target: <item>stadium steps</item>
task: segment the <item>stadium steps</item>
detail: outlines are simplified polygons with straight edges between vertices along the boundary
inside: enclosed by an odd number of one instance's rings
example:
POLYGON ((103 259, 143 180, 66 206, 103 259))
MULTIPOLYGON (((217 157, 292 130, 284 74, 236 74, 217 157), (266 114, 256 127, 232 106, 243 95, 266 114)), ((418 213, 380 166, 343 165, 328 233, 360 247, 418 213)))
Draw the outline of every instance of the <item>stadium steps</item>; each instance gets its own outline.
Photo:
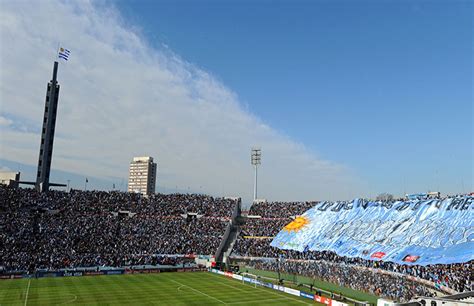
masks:
POLYGON ((228 259, 231 253, 232 253, 233 247, 239 236, 240 232, 241 229, 239 225, 233 225, 228 240, 228 246, 226 250, 223 255, 223 262, 227 264, 228 263, 228 259))
POLYGON ((227 260, 237 239, 241 229, 241 225, 243 219, 241 215, 241 203, 239 202, 235 209, 230 222, 228 224, 220 244, 216 252, 215 257, 217 265, 223 264, 227 264, 227 260))

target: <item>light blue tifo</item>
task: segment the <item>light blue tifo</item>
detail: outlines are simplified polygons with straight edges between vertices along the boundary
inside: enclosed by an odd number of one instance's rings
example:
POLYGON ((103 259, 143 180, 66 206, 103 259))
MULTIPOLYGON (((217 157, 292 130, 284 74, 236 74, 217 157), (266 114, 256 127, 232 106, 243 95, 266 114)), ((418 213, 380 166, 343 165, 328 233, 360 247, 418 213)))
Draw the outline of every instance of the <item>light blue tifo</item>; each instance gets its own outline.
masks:
POLYGON ((349 202, 321 202, 303 214, 296 226, 290 226, 286 229, 281 230, 271 243, 272 246, 282 249, 302 251, 321 251, 326 250, 333 251, 342 256, 359 257, 367 259, 389 261, 405 264, 416 264, 421 265, 458 263, 467 262, 474 259, 474 196, 464 196, 454 198, 388 202, 372 202, 358 198, 349 202))

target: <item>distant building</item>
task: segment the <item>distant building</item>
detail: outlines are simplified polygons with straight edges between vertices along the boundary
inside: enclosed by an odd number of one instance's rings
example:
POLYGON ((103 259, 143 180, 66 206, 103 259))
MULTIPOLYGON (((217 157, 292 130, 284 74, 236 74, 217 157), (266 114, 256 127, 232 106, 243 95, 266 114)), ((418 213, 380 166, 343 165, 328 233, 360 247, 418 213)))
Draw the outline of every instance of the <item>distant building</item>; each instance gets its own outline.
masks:
POLYGON ((0 172, 0 184, 9 186, 17 188, 19 183, 20 177, 20 172, 0 172))
POLYGON ((441 197, 441 193, 439 192, 428 192, 427 195, 428 198, 435 198, 439 199, 441 197))
POLYGON ((130 165, 129 175, 128 190, 130 192, 140 193, 144 195, 150 195, 155 193, 156 179, 157 164, 153 162, 153 157, 134 157, 130 165))

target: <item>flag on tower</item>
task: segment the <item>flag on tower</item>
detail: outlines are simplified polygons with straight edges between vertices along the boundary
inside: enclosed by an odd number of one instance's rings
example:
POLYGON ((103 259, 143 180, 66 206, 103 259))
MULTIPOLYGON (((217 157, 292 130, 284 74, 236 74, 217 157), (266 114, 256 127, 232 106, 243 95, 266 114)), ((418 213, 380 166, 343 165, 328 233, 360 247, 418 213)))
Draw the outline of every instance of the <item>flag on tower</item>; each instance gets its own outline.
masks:
POLYGON ((70 51, 69 50, 62 47, 60 47, 58 53, 58 58, 59 58, 63 59, 67 61, 69 57, 70 53, 70 51))

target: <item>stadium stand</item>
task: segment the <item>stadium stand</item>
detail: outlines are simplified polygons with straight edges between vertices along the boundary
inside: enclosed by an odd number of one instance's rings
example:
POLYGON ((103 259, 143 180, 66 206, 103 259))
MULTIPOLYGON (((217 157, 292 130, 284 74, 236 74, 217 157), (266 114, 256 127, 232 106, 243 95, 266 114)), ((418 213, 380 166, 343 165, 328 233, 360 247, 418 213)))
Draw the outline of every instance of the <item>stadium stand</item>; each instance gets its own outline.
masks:
POLYGON ((190 254, 213 255, 220 250, 223 258, 232 252, 231 259, 244 260, 252 268, 303 275, 400 301, 407 301, 416 296, 432 296, 444 287, 449 288, 453 294, 474 290, 473 262, 438 265, 406 265, 383 261, 368 260, 356 257, 345 257, 329 251, 309 251, 281 250, 270 245, 273 237, 296 216, 301 215, 319 202, 261 202, 252 206, 246 218, 235 218, 241 201, 237 199, 226 199, 194 194, 155 195, 148 197, 123 192, 81 191, 74 190, 70 192, 54 191, 39 193, 34 190, 0 186, 0 274, 15 271, 55 270, 82 267, 126 267, 140 265, 181 265, 189 262, 190 254))
POLYGON ((329 251, 312 251, 300 252, 292 250, 281 250, 270 245, 273 238, 284 226, 294 220, 290 217, 300 215, 317 203, 309 202, 289 203, 275 202, 273 203, 255 203, 251 208, 249 213, 252 217, 247 219, 235 244, 231 258, 239 260, 246 259, 248 265, 258 269, 303 275, 323 280, 347 287, 368 292, 380 296, 400 301, 407 301, 416 296, 431 296, 442 287, 447 287, 454 292, 465 292, 474 290, 473 261, 463 263, 430 265, 423 266, 417 265, 404 265, 391 262, 367 260, 360 258, 345 257, 329 251))
POLYGON ((119 267, 133 265, 181 263, 182 259, 169 259, 167 255, 187 255, 192 254, 213 255, 220 244, 224 231, 239 200, 232 200, 192 194, 155 195, 147 198, 134 194, 118 192, 78 191, 74 190, 70 192, 54 191, 39 193, 31 189, 15 189, 4 186, 0 186, 0 264, 0 271, 31 271, 39 269, 53 270, 63 268, 102 266, 119 267))
POLYGON ((251 206, 248 215, 257 215, 263 218, 289 218, 292 216, 300 215, 317 204, 317 202, 308 201, 304 202, 262 202, 256 203, 251 206))
POLYGON ((407 280, 401 276, 390 274, 384 274, 371 269, 365 269, 360 266, 335 263, 328 261, 299 261, 283 260, 279 262, 275 261, 258 261, 250 261, 250 266, 257 269, 273 271, 280 269, 286 273, 302 275, 320 279, 346 287, 366 292, 394 300, 404 301, 408 301, 415 296, 433 296, 432 292, 424 286, 414 281, 407 280))
MULTIPOLYGON (((264 202, 254 203, 249 210, 245 225, 243 226, 239 237, 234 246, 233 254, 241 256, 270 257, 277 258, 281 252, 278 248, 271 247, 270 243, 275 235, 287 224, 293 220, 292 217, 300 215, 314 206, 318 202, 311 202, 264 202)), ((296 252, 290 252, 295 256, 298 256, 296 252)))
MULTIPOLYGON (((279 249, 270 246, 270 243, 273 238, 284 226, 292 221, 292 217, 300 215, 318 203, 308 201, 306 202, 261 202, 253 204, 250 209, 246 221, 234 246, 233 255, 245 256, 268 257, 276 258, 281 253, 279 249)), ((296 257, 296 252, 292 252, 296 257)))

